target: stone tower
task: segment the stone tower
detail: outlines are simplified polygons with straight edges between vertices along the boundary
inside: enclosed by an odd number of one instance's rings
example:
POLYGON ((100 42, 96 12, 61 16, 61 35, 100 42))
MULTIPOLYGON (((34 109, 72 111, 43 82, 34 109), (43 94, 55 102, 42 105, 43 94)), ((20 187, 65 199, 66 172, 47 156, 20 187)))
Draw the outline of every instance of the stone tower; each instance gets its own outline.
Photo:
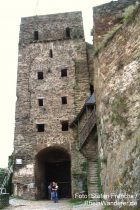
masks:
POLYGON ((17 99, 16 106, 15 129, 14 149, 15 159, 15 165, 13 178, 14 190, 14 194, 23 198, 35 199, 48 198, 48 185, 53 180, 59 183, 59 197, 71 197, 76 192, 83 190, 84 176, 82 169, 85 159, 80 153, 78 147, 78 140, 75 131, 71 130, 69 125, 75 117, 82 107, 89 94, 89 75, 87 61, 86 43, 85 43, 81 11, 67 13, 28 17, 22 18, 21 23, 19 41, 18 66, 17 83, 17 99))

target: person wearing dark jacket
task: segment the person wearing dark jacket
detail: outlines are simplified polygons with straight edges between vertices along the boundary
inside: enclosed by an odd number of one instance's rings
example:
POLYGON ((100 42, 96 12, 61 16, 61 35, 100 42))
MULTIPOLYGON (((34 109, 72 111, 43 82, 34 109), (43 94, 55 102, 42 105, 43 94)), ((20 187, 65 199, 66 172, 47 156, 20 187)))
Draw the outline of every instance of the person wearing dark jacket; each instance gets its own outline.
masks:
POLYGON ((51 189, 51 197, 52 199, 55 203, 58 202, 58 186, 56 182, 52 182, 51 189))

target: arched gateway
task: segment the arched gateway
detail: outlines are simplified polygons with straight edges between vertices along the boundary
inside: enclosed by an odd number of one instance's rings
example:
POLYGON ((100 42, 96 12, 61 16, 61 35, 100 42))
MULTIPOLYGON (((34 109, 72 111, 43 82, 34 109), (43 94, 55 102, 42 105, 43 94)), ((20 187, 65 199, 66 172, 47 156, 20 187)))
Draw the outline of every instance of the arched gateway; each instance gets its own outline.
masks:
POLYGON ((84 38, 84 34, 82 16, 82 12, 72 12, 39 16, 23 17, 21 20, 19 42, 19 57, 17 77, 17 96, 15 120, 14 151, 15 164, 12 181, 14 186, 14 195, 26 199, 48 199, 48 185, 53 180, 59 183, 59 197, 74 197, 75 193, 83 191, 86 187, 85 181, 86 167, 86 160, 79 150, 79 142, 77 132, 77 128, 71 129, 70 125, 82 107, 89 94, 89 72, 87 56, 87 46, 84 38))
POLYGON ((48 191, 48 186, 50 182, 55 181, 58 183, 59 187, 59 198, 64 198, 71 197, 71 163, 70 156, 66 150, 60 147, 49 147, 42 150, 36 155, 35 171, 35 175, 36 195, 36 199, 47 199, 49 198, 48 191))

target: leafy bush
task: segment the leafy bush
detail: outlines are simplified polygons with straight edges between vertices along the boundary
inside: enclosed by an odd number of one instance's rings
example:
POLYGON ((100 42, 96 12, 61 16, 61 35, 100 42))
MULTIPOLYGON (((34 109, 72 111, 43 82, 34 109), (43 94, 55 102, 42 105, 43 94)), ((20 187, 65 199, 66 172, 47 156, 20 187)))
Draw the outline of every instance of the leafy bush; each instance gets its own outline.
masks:
POLYGON ((2 184, 6 173, 6 169, 2 168, 0 168, 0 187, 1 185, 2 184))

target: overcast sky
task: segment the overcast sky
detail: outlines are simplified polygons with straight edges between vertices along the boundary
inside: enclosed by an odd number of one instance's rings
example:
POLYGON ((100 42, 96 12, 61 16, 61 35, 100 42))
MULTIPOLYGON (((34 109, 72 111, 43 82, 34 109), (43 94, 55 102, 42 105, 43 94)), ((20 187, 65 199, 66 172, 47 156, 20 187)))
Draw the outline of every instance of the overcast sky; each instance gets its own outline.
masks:
POLYGON ((18 50, 18 42, 20 19, 21 17, 48 14, 52 14, 61 12, 78 11, 83 11, 84 26, 85 34, 87 42, 91 42, 93 37, 89 36, 93 25, 92 20, 92 7, 101 4, 111 1, 105 0, 0 0, 1 5, 0 6, 0 97, 1 95, 0 111, 0 167, 7 167, 8 160, 8 156, 12 153, 13 149, 14 132, 15 116, 16 89, 17 66, 18 50))

